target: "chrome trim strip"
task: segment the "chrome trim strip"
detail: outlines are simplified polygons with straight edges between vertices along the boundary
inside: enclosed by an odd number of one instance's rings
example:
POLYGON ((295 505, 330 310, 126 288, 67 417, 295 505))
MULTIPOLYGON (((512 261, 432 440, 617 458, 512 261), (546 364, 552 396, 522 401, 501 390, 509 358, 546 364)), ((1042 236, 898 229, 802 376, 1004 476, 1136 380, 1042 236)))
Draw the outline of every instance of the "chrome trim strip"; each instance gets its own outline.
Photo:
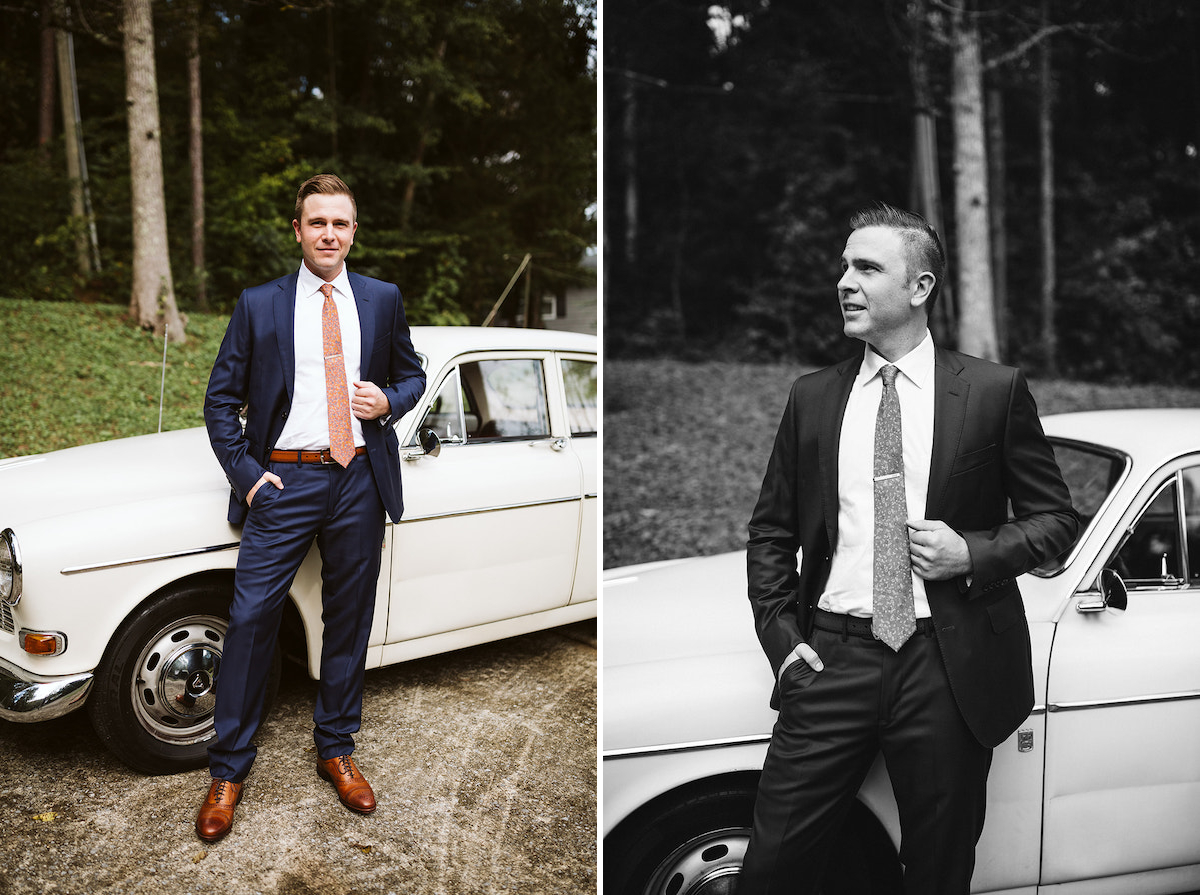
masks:
MULTIPOLYGON (((78 566, 66 567, 60 570, 60 574, 69 575, 85 572, 179 558, 224 551, 239 548, 240 542, 231 543, 177 552, 151 555, 78 566)), ((580 501, 581 497, 568 497, 530 503, 514 504, 406 518, 402 519, 400 524, 437 519, 442 519, 541 506, 546 506, 580 501)))
POLYGON ((677 744, 670 744, 622 749, 608 750, 603 752, 602 757, 605 760, 655 754, 674 753, 765 743, 769 743, 771 738, 770 734, 744 736, 731 739, 705 741, 677 744))
MULTIPOLYGON (((675 753, 767 743, 771 738, 769 734, 747 736, 724 740, 715 740, 607 750, 602 753, 603 760, 675 753)), ((1082 701, 1033 706, 1030 716, 1092 708, 1097 708, 1200 699, 1200 691, 1185 691, 1181 692, 1107 700, 1082 701)))
POLYGON ((522 503, 435 514, 402 518, 398 524, 403 524, 427 520, 451 518, 542 506, 546 506, 567 503, 579 502, 581 498, 577 496, 559 498, 529 503, 522 503))
POLYGON ((66 567, 60 570, 60 574, 67 575, 103 569, 113 568, 212 553, 235 549, 240 546, 240 542, 231 543, 171 553, 158 554, 79 566, 66 567))
POLYGON ((1052 713, 1098 708, 1104 708, 1144 704, 1152 704, 1183 701, 1200 699, 1200 691, 1194 690, 1139 696, 1135 696, 1104 700, 1087 700, 1050 704, 1047 710, 1052 713))

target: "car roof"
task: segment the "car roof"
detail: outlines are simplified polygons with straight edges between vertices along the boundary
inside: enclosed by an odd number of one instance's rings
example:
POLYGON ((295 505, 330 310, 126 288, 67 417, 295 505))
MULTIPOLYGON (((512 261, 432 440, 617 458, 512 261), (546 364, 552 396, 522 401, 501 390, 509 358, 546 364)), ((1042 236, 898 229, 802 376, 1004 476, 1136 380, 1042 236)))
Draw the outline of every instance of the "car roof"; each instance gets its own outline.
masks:
POLYGON ((1200 408, 1133 408, 1076 412, 1050 415, 1041 418, 1047 435, 1093 443, 1117 449, 1144 463, 1162 463, 1186 453, 1200 451, 1200 408))
POLYGON ((589 334, 552 330, 505 327, 449 326, 412 326, 411 332, 414 349, 423 354, 443 358, 474 350, 549 350, 593 352, 597 351, 597 337, 589 334))

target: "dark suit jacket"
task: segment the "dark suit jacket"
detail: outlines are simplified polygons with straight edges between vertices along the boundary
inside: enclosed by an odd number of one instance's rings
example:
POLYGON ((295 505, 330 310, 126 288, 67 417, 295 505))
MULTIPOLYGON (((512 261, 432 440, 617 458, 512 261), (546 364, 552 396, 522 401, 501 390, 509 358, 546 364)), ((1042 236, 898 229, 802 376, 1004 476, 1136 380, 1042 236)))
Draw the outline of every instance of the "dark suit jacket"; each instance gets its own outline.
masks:
MULTIPOLYGON (((1021 371, 939 348, 936 352, 934 433, 926 518, 944 521, 966 539, 974 565, 969 588, 965 579, 925 582, 937 637, 955 699, 970 729, 982 744, 995 747, 1027 717, 1034 698, 1029 631, 1015 578, 1068 548, 1077 534, 1079 521, 1021 371)), ((827 580, 837 539, 839 437, 846 405, 862 356, 802 377, 794 383, 749 527, 748 580, 758 637, 775 672, 798 642, 810 638, 815 607, 827 580)), ((778 707, 778 687, 771 702, 778 707)))
MULTIPOLYGON (((294 319, 297 272, 243 292, 236 305, 211 374, 204 405, 205 422, 214 451, 231 484, 228 521, 241 525, 247 513, 245 497, 266 470, 267 457, 282 431, 291 407, 295 376, 294 319), (243 432, 238 413, 243 404, 249 404, 243 432)), ((415 406, 425 389, 425 375, 413 348, 399 289, 394 285, 349 272, 349 279, 357 307, 361 334, 361 380, 378 384, 392 406, 388 417, 361 422, 368 458, 385 508, 392 521, 399 521, 403 508, 397 437, 391 423, 415 406)))

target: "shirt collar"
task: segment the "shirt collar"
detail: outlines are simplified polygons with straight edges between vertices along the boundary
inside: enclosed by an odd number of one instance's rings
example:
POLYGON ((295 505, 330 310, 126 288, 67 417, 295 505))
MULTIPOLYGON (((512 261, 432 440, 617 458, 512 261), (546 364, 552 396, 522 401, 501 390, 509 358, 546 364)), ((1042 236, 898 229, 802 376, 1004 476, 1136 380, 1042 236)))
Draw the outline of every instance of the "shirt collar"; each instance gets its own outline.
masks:
MULTIPOLYGON (((928 384, 935 365, 935 351, 931 333, 926 330, 923 340, 905 356, 893 363, 906 378, 919 388, 924 388, 928 384)), ((871 381, 889 362, 873 350, 869 344, 865 348, 864 359, 857 378, 857 384, 861 386, 871 381)))
MULTIPOLYGON (((319 294, 321 286, 326 282, 315 274, 302 262, 299 270, 297 286, 297 294, 302 297, 308 297, 314 294, 319 294)), ((342 269, 332 283, 336 292, 349 298, 353 294, 350 288, 347 269, 344 264, 342 269)))

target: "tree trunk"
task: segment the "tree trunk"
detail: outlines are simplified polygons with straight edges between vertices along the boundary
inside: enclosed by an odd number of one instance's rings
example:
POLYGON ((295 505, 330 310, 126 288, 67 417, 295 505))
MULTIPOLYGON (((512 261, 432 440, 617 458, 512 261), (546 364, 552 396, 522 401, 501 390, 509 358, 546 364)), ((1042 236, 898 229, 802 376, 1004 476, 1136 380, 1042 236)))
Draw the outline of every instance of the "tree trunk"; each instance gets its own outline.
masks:
MULTIPOLYGON (((413 162, 414 168, 419 170, 423 162, 424 154, 427 147, 429 133, 432 127, 432 112, 436 98, 436 92, 431 85, 427 94, 420 129, 417 147, 413 162)), ((410 223, 417 185, 417 178, 415 172, 407 181, 402 202, 401 215, 401 230, 407 231, 410 223)), ((435 54, 440 64, 444 59, 448 42, 444 39, 439 44, 435 54)))
POLYGON ((192 260, 195 291, 196 308, 201 311, 208 311, 205 257, 205 216, 204 193, 202 90, 199 41, 200 23, 200 8, 198 2, 193 2, 189 10, 188 33, 189 130, 189 157, 191 172, 192 198, 192 260))
MULTIPOLYGON (((945 244, 946 236, 939 179, 936 131, 932 93, 930 86, 926 45, 927 12, 925 0, 917 0, 910 8, 910 22, 912 30, 912 48, 910 56, 910 74, 914 99, 914 154, 912 174, 912 205, 937 232, 945 244)), ((952 290, 948 282, 942 282, 930 326, 935 339, 939 344, 948 345, 954 342, 954 320, 952 290)))
POLYGON ((133 283, 130 312, 140 327, 160 332, 165 323, 171 341, 185 341, 183 321, 177 311, 169 259, 154 48, 154 34, 150 0, 124 0, 123 35, 126 72, 126 94, 130 148, 133 234, 133 283))
POLYGON ((39 88, 39 110, 38 145, 42 161, 48 163, 50 154, 50 141, 53 136, 53 121, 55 101, 55 71, 56 37, 54 25, 54 11, 53 0, 42 0, 41 9, 42 28, 41 33, 39 88))
POLYGON ((623 210, 624 214, 623 259, 631 271, 637 261, 638 223, 638 208, 637 151, 638 145, 637 118, 637 88, 632 79, 627 76, 624 80, 624 106, 622 114, 622 131, 621 148, 622 158, 621 173, 624 178, 623 210))
POLYGON ((331 157, 337 162, 339 154, 339 138, 338 99, 336 75, 337 53, 334 7, 334 0, 330 0, 326 9, 326 31, 329 68, 329 78, 327 99, 331 110, 330 118, 331 122, 331 157))
MULTIPOLYGON (((64 145, 71 196, 71 204, 75 235, 76 264, 80 277, 89 277, 92 269, 87 230, 87 204, 85 200, 83 162, 80 151, 79 124, 77 114, 78 104, 76 92, 76 82, 73 76, 73 49, 70 32, 60 28, 56 30, 55 37, 63 125, 64 145)), ((58 8, 62 9, 61 0, 58 8)))
POLYGON ((1006 210, 1006 172, 1003 90, 993 87, 987 91, 987 121, 988 143, 990 227, 993 268, 993 282, 997 348, 1000 358, 1008 358, 1008 325, 1006 210))
MULTIPOLYGON (((1050 42, 1048 37, 1039 47, 1040 102, 1039 107, 1040 183, 1042 260, 1041 307, 1041 350, 1045 374, 1052 377, 1059 376, 1057 358, 1057 337, 1055 323, 1056 285, 1056 264, 1054 218, 1054 195, 1055 191, 1053 141, 1053 91, 1050 42)), ((1048 25, 1048 1, 1043 0, 1042 7, 1043 26, 1048 25)))
POLYGON ((983 91, 983 72, 980 34, 972 10, 956 9, 952 16, 952 105, 955 141, 955 194, 959 311, 959 349, 969 354, 992 360, 998 359, 996 340, 990 246, 983 91))

